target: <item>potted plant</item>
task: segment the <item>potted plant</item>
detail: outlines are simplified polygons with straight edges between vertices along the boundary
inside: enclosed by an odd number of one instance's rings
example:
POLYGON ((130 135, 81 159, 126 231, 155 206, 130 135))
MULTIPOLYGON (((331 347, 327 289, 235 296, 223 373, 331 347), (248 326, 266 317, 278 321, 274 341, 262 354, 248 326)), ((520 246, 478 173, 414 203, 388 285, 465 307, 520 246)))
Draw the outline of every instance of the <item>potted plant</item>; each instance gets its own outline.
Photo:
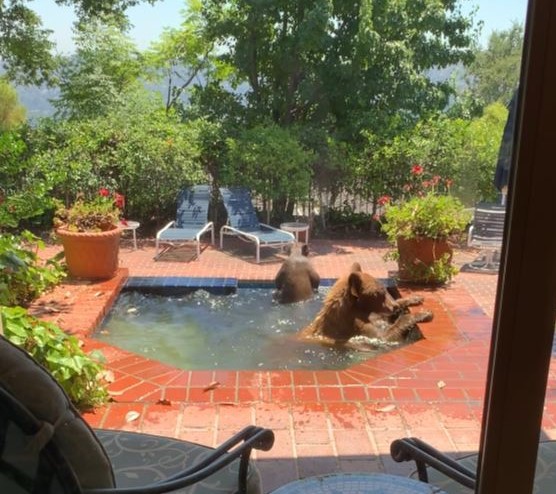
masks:
POLYGON ((124 195, 113 193, 103 187, 91 201, 80 197, 70 208, 60 207, 57 211, 55 217, 56 233, 62 242, 69 273, 72 277, 91 279, 109 279, 116 274, 118 267, 119 243, 121 234, 121 230, 118 226, 120 215, 125 203, 124 195))
POLYGON ((428 180, 424 179, 425 168, 414 164, 411 170, 412 182, 403 187, 407 195, 398 202, 391 201, 389 197, 383 197, 379 201, 384 207, 382 222, 382 230, 390 241, 397 249, 386 256, 398 261, 398 276, 400 280, 428 284, 441 284, 447 282, 458 272, 452 261, 453 252, 451 240, 454 236, 463 233, 471 218, 471 214, 460 200, 450 194, 451 180, 442 178, 437 175, 428 180))

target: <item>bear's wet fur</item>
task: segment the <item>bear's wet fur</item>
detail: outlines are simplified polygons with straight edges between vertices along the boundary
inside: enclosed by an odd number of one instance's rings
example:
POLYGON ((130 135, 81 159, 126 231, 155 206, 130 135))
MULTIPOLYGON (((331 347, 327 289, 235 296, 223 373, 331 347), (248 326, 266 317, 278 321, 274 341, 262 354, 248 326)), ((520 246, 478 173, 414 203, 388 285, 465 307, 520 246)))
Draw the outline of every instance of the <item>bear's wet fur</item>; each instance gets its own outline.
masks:
POLYGON ((312 265, 308 257, 309 253, 309 247, 305 244, 296 243, 291 246, 289 256, 282 264, 275 278, 276 291, 274 295, 275 300, 282 304, 288 304, 303 301, 311 298, 318 289, 320 282, 320 277, 312 265))
POLYGON ((414 314, 409 311, 409 307, 422 304, 422 297, 416 296, 395 300, 383 284, 368 273, 363 272, 359 263, 354 263, 348 275, 339 278, 331 288, 324 301, 323 306, 312 322, 297 334, 300 339, 316 341, 328 346, 346 345, 351 346, 348 341, 355 336, 364 336, 386 342, 403 342, 412 332, 412 339, 419 339, 422 335, 416 325, 417 322, 430 321, 434 315, 429 311, 422 311, 414 314))

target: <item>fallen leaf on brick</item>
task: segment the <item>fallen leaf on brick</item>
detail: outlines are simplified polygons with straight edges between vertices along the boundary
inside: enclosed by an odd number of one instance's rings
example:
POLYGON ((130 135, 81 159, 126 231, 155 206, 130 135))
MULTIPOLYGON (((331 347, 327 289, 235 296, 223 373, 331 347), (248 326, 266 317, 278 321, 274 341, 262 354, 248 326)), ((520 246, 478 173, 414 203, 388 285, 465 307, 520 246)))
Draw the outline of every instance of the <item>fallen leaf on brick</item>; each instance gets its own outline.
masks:
POLYGON ((217 388, 221 385, 221 383, 217 381, 213 381, 207 386, 202 390, 205 392, 207 392, 213 390, 217 388))
POLYGON ((103 295, 103 292, 101 291, 97 292, 94 295, 94 297, 99 297, 103 295))
POLYGON ((172 404, 170 400, 164 399, 159 399, 156 403, 160 405, 169 406, 173 405, 172 404))
POLYGON ((393 411, 396 407, 396 406, 392 404, 379 408, 377 408, 376 411, 381 412, 389 412, 393 411))
POLYGON ((111 383, 115 381, 114 373, 112 371, 108 370, 104 370, 100 372, 98 377, 101 379, 102 379, 108 383, 111 383))
POLYGON ((443 381, 441 380, 437 382, 437 386, 439 389, 443 389, 446 385, 447 384, 443 381))
POLYGON ((132 422, 140 417, 140 413, 136 411, 130 411, 125 415, 125 419, 126 423, 132 422))

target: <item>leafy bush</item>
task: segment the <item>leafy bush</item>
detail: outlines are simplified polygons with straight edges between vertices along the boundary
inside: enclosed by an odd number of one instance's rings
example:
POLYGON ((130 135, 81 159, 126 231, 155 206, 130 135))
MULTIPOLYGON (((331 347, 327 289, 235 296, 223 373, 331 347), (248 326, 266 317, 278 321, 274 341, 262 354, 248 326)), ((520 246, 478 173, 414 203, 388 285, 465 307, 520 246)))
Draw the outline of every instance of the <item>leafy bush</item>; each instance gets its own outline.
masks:
POLYGON ((51 199, 48 195, 49 185, 42 174, 30 164, 29 157, 31 152, 25 140, 26 133, 30 129, 22 128, 18 131, 0 132, 0 231, 19 228, 21 221, 35 219, 53 207, 51 199))
POLYGON ((33 160, 34 164, 53 185, 53 194, 67 206, 75 202, 79 193, 92 198, 102 186, 121 192, 126 198, 124 217, 135 219, 146 225, 157 221, 162 222, 175 215, 175 200, 178 192, 183 186, 207 180, 198 156, 197 143, 197 131, 194 125, 184 124, 173 114, 167 115, 157 98, 137 94, 129 97, 124 107, 116 109, 107 115, 90 120, 61 122, 45 121, 36 134, 35 146, 38 151, 33 160))
POLYGON ((456 197, 445 195, 436 195, 432 192, 420 197, 415 197, 399 204, 392 204, 387 206, 384 215, 384 222, 381 229, 392 243, 399 237, 408 239, 420 237, 425 237, 437 239, 446 238, 454 234, 461 233, 470 221, 470 214, 456 197))
POLYGON ((327 211, 327 229, 332 231, 353 232, 369 233, 372 229, 373 220, 370 214, 362 212, 356 212, 352 206, 346 201, 344 201, 343 206, 336 208, 329 208, 327 211))
POLYGON ((228 139, 229 153, 229 162, 224 171, 222 181, 227 185, 241 185, 249 188, 256 194, 260 194, 265 204, 265 209, 269 212, 272 204, 273 213, 279 217, 284 215, 288 207, 288 200, 292 206, 294 201, 308 196, 311 180, 311 174, 310 163, 312 159, 312 153, 303 147, 290 131, 274 125, 253 127, 242 132, 237 139, 228 139))
POLYGON ((0 236, 0 305, 12 306, 17 305, 25 305, 59 282, 65 276, 65 272, 56 259, 48 261, 44 266, 40 264, 36 250, 44 247, 43 242, 38 238, 29 232, 24 232, 19 236, 7 234, 0 236))
POLYGON ((23 348, 51 373, 66 392, 74 404, 81 409, 85 409, 101 405, 107 401, 108 397, 106 386, 102 378, 103 367, 99 360, 102 356, 99 352, 87 354, 82 350, 78 339, 63 332, 60 328, 53 324, 28 315, 25 309, 18 307, 2 307, 0 313, 5 337, 15 344, 23 348))
POLYGON ((70 231, 79 232, 98 232, 107 231, 113 228, 119 222, 121 211, 125 204, 125 200, 124 196, 118 193, 111 194, 106 188, 101 188, 93 199, 88 202, 81 198, 69 208, 62 207, 56 211, 55 226, 62 227, 70 231))

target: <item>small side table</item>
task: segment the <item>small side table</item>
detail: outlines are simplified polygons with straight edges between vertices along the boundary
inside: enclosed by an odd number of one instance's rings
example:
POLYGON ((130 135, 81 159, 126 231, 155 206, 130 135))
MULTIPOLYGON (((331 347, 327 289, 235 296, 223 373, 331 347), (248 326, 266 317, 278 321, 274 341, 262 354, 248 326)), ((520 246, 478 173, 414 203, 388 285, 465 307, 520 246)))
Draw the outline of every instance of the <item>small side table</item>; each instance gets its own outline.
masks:
POLYGON ((369 494, 447 494, 436 486, 401 476, 378 473, 374 474, 360 473, 341 473, 339 474, 321 475, 302 479, 286 484, 271 492, 271 494, 328 494, 335 493, 358 494, 362 493, 369 494))
POLYGON ((119 225, 118 225, 120 229, 125 230, 131 230, 133 235, 133 240, 134 250, 137 250, 136 229, 140 226, 140 223, 136 221, 126 220, 125 221, 120 221, 119 225))
POLYGON ((304 232, 304 240, 307 245, 309 242, 309 224, 300 222, 288 222, 280 224, 280 229, 293 233, 297 242, 299 242, 299 233, 304 232))

